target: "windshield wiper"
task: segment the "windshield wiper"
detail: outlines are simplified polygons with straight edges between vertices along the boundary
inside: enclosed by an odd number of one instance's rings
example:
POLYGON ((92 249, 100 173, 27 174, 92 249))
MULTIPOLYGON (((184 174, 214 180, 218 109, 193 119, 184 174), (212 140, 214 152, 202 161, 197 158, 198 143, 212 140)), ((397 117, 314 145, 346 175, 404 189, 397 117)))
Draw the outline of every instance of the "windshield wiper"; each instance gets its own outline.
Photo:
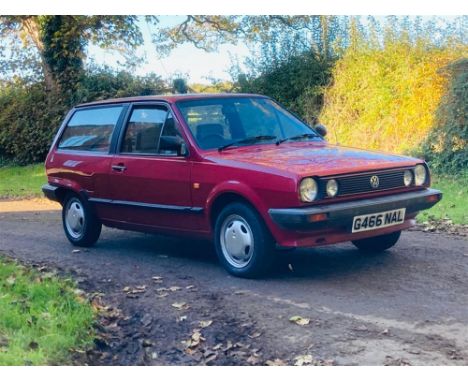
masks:
POLYGON ((277 141, 276 144, 279 145, 284 142, 290 140, 299 140, 305 138, 313 138, 320 137, 318 134, 314 133, 303 133, 305 134, 301 134, 297 135, 282 139, 277 141))
POLYGON ((225 149, 227 148, 235 145, 246 144, 254 143, 262 141, 271 140, 276 140, 278 136, 266 135, 257 135, 259 136, 255 136, 246 138, 231 142, 228 144, 219 147, 218 150, 220 152, 225 149))

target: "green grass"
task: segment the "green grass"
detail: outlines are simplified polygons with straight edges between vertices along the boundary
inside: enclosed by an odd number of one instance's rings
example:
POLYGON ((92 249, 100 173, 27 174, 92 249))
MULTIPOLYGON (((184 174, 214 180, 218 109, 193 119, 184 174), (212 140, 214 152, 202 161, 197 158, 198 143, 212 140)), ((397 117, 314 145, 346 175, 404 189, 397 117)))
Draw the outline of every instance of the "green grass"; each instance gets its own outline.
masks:
POLYGON ((431 187, 441 190, 443 193, 443 198, 439 203, 430 209, 419 214, 417 220, 420 222, 424 222, 430 220, 438 220, 444 218, 450 219, 456 224, 468 224, 468 172, 455 176, 434 176, 431 187))
POLYGON ((92 324, 94 320, 94 313, 92 307, 86 302, 75 294, 75 285, 70 279, 61 279, 52 274, 43 274, 37 271, 16 263, 0 255, 0 365, 44 365, 71 364, 71 349, 82 350, 92 345, 93 337, 92 324))
POLYGON ((47 182, 43 164, 33 164, 35 165, 23 166, 10 166, 0 167, 0 199, 5 198, 25 198, 42 196, 41 186, 47 182))

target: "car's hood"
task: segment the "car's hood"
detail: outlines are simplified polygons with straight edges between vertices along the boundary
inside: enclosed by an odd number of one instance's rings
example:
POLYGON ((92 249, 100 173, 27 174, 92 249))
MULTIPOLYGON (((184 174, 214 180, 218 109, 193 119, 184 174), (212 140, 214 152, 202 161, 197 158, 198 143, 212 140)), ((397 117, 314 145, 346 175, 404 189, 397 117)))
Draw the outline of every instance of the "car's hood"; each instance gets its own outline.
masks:
POLYGON ((323 142, 298 142, 290 143, 286 142, 278 146, 274 144, 250 146, 226 149, 220 153, 216 152, 209 153, 206 157, 214 162, 245 167, 250 166, 268 168, 274 171, 291 173, 300 176, 323 176, 349 173, 413 165, 421 161, 413 158, 385 153, 333 145, 323 142))

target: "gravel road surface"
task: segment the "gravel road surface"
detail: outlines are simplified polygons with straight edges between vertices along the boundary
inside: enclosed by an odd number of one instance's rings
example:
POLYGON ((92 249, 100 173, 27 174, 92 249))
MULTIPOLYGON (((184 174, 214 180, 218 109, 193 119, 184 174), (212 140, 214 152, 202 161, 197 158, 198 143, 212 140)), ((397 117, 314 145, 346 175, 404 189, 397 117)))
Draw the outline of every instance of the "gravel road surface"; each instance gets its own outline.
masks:
POLYGON ((273 364, 356 365, 468 365, 468 239, 458 236, 412 231, 403 233, 396 247, 382 254, 362 255, 350 243, 283 254, 281 267, 274 275, 262 280, 245 280, 230 276, 220 267, 209 243, 198 241, 115 230, 105 228, 95 248, 76 250, 66 239, 62 230, 59 210, 52 204, 42 203, 0 202, 0 253, 34 265, 42 270, 58 269, 61 274, 71 274, 101 310, 99 334, 95 349, 87 353, 85 362, 92 364, 183 365, 203 364, 226 365, 273 364))

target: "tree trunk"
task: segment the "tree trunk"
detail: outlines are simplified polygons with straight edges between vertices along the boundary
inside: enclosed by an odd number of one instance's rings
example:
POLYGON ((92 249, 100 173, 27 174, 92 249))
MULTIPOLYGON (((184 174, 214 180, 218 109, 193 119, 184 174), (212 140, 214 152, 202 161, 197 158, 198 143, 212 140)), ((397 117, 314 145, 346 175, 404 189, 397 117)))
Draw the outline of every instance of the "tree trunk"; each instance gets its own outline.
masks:
POLYGON ((55 79, 51 68, 44 56, 44 45, 41 39, 40 32, 40 27, 37 20, 37 16, 30 16, 22 20, 22 26, 23 28, 31 38, 37 49, 39 53, 41 61, 41 65, 44 77, 46 88, 47 91, 57 95, 60 91, 60 87, 55 79))

